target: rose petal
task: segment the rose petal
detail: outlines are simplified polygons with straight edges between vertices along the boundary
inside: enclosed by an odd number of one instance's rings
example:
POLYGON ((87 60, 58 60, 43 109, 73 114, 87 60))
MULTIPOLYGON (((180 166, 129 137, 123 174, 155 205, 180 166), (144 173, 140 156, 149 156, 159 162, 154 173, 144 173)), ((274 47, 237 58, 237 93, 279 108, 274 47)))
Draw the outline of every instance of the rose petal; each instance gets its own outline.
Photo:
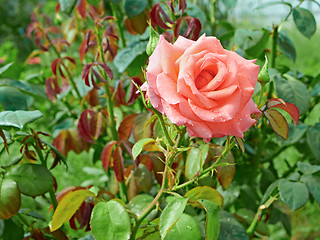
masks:
POLYGON ((182 101, 183 100, 182 96, 178 93, 177 92, 177 85, 169 76, 164 73, 162 73, 158 75, 156 83, 159 94, 167 103, 172 104, 176 104, 182 101))
POLYGON ((238 87, 236 85, 232 85, 228 87, 221 90, 219 90, 208 92, 203 92, 202 94, 209 98, 213 99, 214 100, 219 100, 228 97, 232 94, 234 93, 234 92, 238 87))
POLYGON ((170 121, 175 124, 179 126, 191 122, 191 121, 183 116, 182 115, 177 107, 178 106, 168 104, 167 102, 161 99, 161 102, 163 106, 164 110, 164 112, 167 116, 170 121))

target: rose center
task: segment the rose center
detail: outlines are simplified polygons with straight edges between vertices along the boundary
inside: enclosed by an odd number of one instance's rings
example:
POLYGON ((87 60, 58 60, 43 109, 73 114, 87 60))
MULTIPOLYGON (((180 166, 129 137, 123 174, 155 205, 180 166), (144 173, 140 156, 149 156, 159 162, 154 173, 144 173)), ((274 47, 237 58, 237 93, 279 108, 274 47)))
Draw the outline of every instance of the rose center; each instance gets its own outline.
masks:
POLYGON ((195 84, 198 89, 200 89, 206 85, 214 78, 216 74, 213 72, 209 70, 204 70, 202 71, 201 71, 199 75, 197 77, 195 81, 195 84))

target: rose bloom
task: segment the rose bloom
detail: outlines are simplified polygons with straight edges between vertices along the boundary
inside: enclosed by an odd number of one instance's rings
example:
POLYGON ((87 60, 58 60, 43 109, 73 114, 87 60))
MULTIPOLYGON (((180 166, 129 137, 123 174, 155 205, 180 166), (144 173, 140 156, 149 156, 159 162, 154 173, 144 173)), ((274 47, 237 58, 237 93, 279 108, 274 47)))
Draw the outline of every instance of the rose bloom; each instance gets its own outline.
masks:
POLYGON ((255 123, 255 120, 251 118, 251 114, 260 112, 251 98, 256 84, 259 71, 259 66, 255 64, 255 60, 246 60, 234 52, 230 51, 224 49, 217 38, 203 35, 197 41, 193 41, 180 36, 174 44, 168 43, 162 35, 153 53, 150 57, 147 69, 147 81, 142 88, 147 91, 147 94, 152 106, 160 112, 166 115, 171 122, 177 125, 186 125, 189 136, 201 137, 207 142, 214 137, 222 137, 228 135, 243 137, 243 132, 247 131, 249 127, 255 123))

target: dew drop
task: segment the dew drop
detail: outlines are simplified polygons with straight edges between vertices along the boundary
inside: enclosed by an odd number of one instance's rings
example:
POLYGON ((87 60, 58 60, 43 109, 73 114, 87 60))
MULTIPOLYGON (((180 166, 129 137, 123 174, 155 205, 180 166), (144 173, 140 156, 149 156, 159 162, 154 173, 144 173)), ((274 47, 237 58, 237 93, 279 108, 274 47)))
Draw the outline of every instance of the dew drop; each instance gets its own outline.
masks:
POLYGON ((192 227, 187 225, 186 228, 190 230, 192 230, 192 227))

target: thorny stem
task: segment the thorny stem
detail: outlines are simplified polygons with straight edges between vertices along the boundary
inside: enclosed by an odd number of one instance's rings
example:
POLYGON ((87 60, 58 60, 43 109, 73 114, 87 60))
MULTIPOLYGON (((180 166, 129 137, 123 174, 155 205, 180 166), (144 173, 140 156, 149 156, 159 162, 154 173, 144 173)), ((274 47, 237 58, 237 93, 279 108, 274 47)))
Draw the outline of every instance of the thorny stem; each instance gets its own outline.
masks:
MULTIPOLYGON (((273 32, 272 39, 272 43, 271 60, 271 68, 275 68, 276 64, 277 50, 277 43, 279 32, 278 33, 279 26, 277 25, 273 25, 273 29, 272 34, 273 32)), ((272 93, 274 89, 274 83, 272 82, 270 82, 269 87, 268 98, 266 99, 270 99, 272 97, 272 93)))
POLYGON ((121 26, 117 10, 117 8, 114 3, 110 2, 110 4, 113 16, 115 17, 116 21, 117 28, 119 33, 119 37, 122 45, 122 48, 125 48, 126 46, 126 42, 124 36, 123 30, 121 26))
POLYGON ((158 110, 154 109, 153 110, 156 114, 160 123, 160 125, 167 141, 170 145, 170 146, 174 146, 174 144, 168 133, 167 129, 164 122, 162 115, 158 110))
POLYGON ((259 206, 257 213, 256 213, 254 218, 251 224, 247 230, 247 233, 249 237, 249 239, 251 239, 253 235, 258 224, 266 210, 267 209, 269 208, 272 203, 276 200, 279 193, 274 196, 269 198, 266 203, 259 206))
POLYGON ((218 166, 222 159, 224 159, 226 155, 230 152, 232 148, 236 145, 236 141, 234 140, 229 146, 225 148, 225 149, 216 161, 209 167, 204 170, 196 176, 190 180, 184 183, 172 188, 171 191, 175 191, 185 187, 193 183, 201 178, 201 177, 215 169, 218 166))
MULTIPOLYGON (((79 100, 81 103, 82 98, 78 89, 76 85, 72 76, 63 62, 61 62, 67 74, 73 88, 74 89, 79 100)), ((61 55, 60 54, 54 45, 51 39, 48 35, 47 33, 46 36, 46 37, 51 47, 52 47, 58 58, 61 58, 61 55)))

